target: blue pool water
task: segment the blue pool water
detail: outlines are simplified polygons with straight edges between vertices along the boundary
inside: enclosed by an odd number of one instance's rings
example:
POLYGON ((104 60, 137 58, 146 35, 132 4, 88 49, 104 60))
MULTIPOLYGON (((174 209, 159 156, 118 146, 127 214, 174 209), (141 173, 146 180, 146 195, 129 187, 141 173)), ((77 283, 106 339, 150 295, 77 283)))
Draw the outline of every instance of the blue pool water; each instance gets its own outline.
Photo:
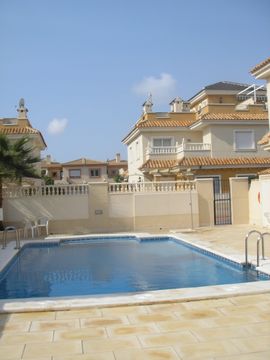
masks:
POLYGON ((268 278, 252 270, 246 270, 236 264, 205 253, 184 243, 176 241, 172 238, 165 237, 156 239, 150 238, 141 241, 135 238, 117 239, 113 238, 90 240, 63 241, 59 243, 27 244, 0 274, 0 299, 17 298, 50 297, 135 292, 155 290, 247 282, 260 280, 268 278))

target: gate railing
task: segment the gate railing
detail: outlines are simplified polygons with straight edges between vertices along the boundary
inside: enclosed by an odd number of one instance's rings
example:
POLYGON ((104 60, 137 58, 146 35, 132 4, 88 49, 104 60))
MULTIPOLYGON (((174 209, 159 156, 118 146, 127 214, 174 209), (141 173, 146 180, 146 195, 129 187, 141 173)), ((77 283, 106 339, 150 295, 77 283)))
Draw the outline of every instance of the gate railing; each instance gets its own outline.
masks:
POLYGON ((231 216, 231 201, 230 188, 229 179, 227 180, 214 179, 213 183, 214 195, 214 219, 215 225, 223 225, 230 224, 232 223, 231 216))

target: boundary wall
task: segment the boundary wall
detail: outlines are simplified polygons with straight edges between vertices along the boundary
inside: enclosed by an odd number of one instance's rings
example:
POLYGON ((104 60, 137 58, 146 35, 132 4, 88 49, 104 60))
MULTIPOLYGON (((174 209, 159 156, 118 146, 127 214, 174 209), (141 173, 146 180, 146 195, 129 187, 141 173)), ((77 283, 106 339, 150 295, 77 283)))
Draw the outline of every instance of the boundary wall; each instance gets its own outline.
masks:
POLYGON ((40 217, 49 217, 49 231, 53 234, 74 234, 140 231, 153 232, 168 231, 174 229, 180 229, 195 228, 199 226, 213 226, 213 187, 212 180, 206 179, 199 179, 195 181, 161 182, 154 183, 120 184, 110 184, 106 182, 77 185, 48 186, 44 187, 8 189, 4 190, 4 221, 6 225, 18 225, 28 219, 33 221, 40 217))
POLYGON ((249 200, 250 208, 249 210, 250 224, 255 225, 262 226, 270 229, 270 175, 261 175, 258 180, 253 180, 250 187, 249 192, 249 200))

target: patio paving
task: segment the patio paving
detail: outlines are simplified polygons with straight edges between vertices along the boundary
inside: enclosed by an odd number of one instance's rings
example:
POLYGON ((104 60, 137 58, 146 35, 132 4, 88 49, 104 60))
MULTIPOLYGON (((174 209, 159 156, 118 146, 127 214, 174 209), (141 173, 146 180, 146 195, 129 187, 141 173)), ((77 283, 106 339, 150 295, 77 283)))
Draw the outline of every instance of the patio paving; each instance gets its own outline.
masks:
POLYGON ((182 359, 244 359, 270 359, 270 293, 247 296, 241 296, 222 299, 163 304, 159 304, 136 306, 125 306, 106 308, 24 313, 0 314, 0 359, 7 360, 29 359, 42 360, 115 360, 167 359, 171 360, 182 359))
MULTIPOLYGON (((0 359, 7 360, 117 360, 161 360, 192 359, 209 360, 220 359, 243 360, 270 359, 270 292, 259 294, 193 301, 172 302, 159 304, 88 308, 73 310, 14 313, 0 313, 0 359)), ((230 255, 243 256, 244 237, 247 232, 255 227, 242 225, 218 227, 211 229, 199 229, 195 232, 180 234, 190 241, 230 255)), ((255 256, 255 241, 250 241, 250 255, 255 256)), ((270 237, 266 242, 266 255, 270 256, 270 237)))

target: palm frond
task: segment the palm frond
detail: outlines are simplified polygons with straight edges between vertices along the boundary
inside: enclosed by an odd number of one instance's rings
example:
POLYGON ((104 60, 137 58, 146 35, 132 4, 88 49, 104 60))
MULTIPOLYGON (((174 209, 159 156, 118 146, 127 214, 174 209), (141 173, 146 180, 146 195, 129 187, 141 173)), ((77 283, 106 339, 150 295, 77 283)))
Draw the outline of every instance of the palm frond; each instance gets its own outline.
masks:
POLYGON ((33 155, 34 148, 30 144, 30 137, 25 137, 21 138, 12 144, 9 139, 1 134, 0 139, 0 177, 3 178, 16 179, 20 181, 23 177, 39 178, 35 165, 37 163, 40 161, 39 157, 33 155))

